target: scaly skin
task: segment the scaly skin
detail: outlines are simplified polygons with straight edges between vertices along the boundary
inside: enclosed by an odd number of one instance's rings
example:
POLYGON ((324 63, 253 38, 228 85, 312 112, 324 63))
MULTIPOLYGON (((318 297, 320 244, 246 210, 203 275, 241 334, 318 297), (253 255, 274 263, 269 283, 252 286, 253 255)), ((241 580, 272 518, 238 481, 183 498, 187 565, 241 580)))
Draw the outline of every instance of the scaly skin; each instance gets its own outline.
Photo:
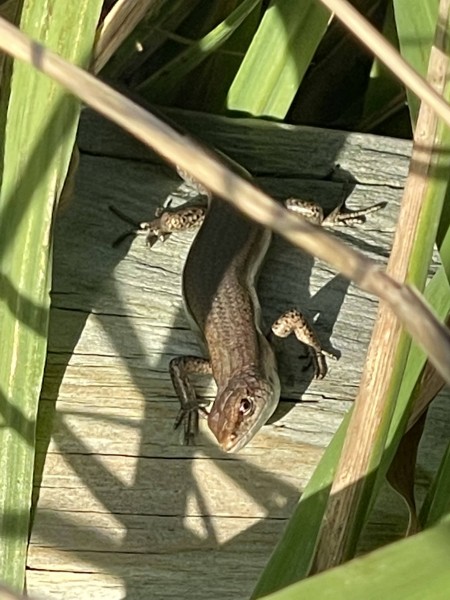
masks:
MULTIPOLYGON (((223 450, 230 452, 238 451, 249 442, 273 414, 280 398, 280 385, 275 357, 271 346, 261 330, 260 308, 255 288, 258 272, 270 243, 271 233, 240 214, 226 202, 216 198, 208 198, 208 207, 191 204, 175 210, 160 211, 153 221, 138 225, 138 231, 147 234, 147 240, 152 246, 156 239, 165 239, 171 233, 202 225, 190 249, 183 273, 183 291, 185 306, 193 326, 198 332, 207 349, 209 360, 197 357, 182 357, 173 359, 170 364, 170 374, 182 408, 175 424, 185 423, 185 443, 193 441, 198 425, 198 412, 206 412, 198 403, 189 375, 193 373, 212 373, 218 388, 217 394, 208 416, 208 424, 223 450)), ((272 331, 276 336, 285 337, 292 333, 309 348, 317 378, 323 378, 327 371, 326 356, 333 356, 323 350, 315 333, 299 311, 290 309, 272 325, 272 331)), ((325 220, 320 206, 289 198, 285 206, 317 224, 353 224, 364 220, 366 214, 382 208, 382 204, 360 211, 342 211, 339 206, 325 220)), ((251 178, 247 171, 224 156, 225 161, 243 177, 251 178)), ((190 176, 180 173, 188 182, 190 176)), ((200 189, 200 193, 206 195, 206 190, 200 189)))
POLYGON ((229 452, 238 450, 247 444, 272 415, 279 401, 280 387, 275 357, 272 348, 261 330, 260 308, 255 289, 255 285, 260 265, 266 253, 271 237, 270 233, 244 217, 223 201, 212 199, 203 224, 194 241, 186 261, 183 276, 183 293, 186 307, 207 346, 213 376, 218 388, 217 395, 208 417, 208 424, 223 449, 229 452))

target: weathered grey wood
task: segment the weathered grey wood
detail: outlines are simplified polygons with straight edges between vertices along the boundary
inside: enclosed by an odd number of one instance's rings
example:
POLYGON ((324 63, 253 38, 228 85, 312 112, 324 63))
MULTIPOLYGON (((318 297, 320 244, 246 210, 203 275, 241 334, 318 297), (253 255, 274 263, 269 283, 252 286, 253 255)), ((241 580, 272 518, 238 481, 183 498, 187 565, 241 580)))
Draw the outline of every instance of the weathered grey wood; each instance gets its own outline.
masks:
MULTIPOLYGON (((41 460, 48 446, 28 559, 28 591, 49 598, 130 598, 244 598, 249 594, 306 482, 355 395, 378 303, 323 265, 276 239, 261 276, 260 293, 266 322, 293 304, 314 318, 325 347, 338 349, 342 356, 322 382, 311 381, 311 371, 305 368, 304 352, 293 339, 278 345, 284 400, 273 421, 237 456, 224 455, 214 444, 204 425, 197 448, 182 447, 172 426, 178 407, 167 371, 168 362, 175 354, 199 352, 195 336, 189 331, 181 304, 179 279, 192 234, 178 235, 149 251, 142 238, 113 249, 110 243, 127 227, 106 209, 110 203, 143 221, 170 195, 180 195, 180 181, 141 145, 90 113, 85 113, 79 134, 81 160, 75 201, 57 221, 50 346, 43 390, 38 441, 41 460), (57 403, 50 440, 49 433, 56 398, 57 403)), ((410 144, 399 140, 258 122, 230 120, 186 113, 178 118, 189 129, 233 156, 257 175, 260 184, 279 198, 292 195, 317 199, 329 207, 338 203, 344 190, 341 184, 321 180, 336 162, 357 180, 347 205, 353 208, 388 200, 388 208, 370 217, 364 227, 337 231, 338 235, 383 263, 388 253, 409 159, 410 144)), ((433 441, 425 441, 421 483, 424 488, 440 444, 446 443, 449 419, 445 400, 435 408, 431 424, 433 441)), ((402 527, 401 504, 389 494, 371 520, 371 533, 383 514, 385 524, 374 536, 385 540, 398 535, 402 527)), ((200 388, 207 397, 213 397, 214 387, 206 379, 200 388)))

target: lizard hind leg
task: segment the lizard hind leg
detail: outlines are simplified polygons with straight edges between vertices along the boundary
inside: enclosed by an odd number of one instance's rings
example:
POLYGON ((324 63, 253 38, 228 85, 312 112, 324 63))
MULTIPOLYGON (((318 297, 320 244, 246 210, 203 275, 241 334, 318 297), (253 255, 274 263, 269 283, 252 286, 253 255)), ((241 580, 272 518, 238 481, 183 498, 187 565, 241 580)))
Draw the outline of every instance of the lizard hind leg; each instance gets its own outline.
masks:
POLYGON ((292 332, 299 341, 306 345, 312 360, 316 379, 323 379, 328 371, 326 357, 336 359, 335 355, 323 349, 315 331, 301 312, 295 309, 290 309, 281 315, 273 324, 271 329, 274 335, 283 338, 288 337, 292 332))

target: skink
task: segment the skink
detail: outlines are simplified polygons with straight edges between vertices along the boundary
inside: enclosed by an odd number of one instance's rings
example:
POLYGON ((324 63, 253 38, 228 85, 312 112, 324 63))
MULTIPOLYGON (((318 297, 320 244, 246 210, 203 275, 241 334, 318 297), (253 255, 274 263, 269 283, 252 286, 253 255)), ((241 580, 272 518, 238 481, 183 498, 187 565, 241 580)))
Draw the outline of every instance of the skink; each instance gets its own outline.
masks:
MULTIPOLYGON (((192 203, 177 209, 160 212, 155 220, 140 225, 140 230, 147 232, 147 239, 152 246, 156 238, 163 239, 169 234, 201 225, 188 254, 183 272, 182 282, 184 305, 192 328, 196 330, 210 360, 192 356, 176 358, 170 362, 170 374, 182 406, 177 423, 184 421, 186 443, 193 442, 198 425, 199 404, 190 378, 191 374, 211 373, 217 385, 217 395, 208 416, 208 424, 224 451, 236 451, 246 445, 273 413, 280 398, 280 384, 274 352, 261 327, 261 313, 255 285, 259 270, 271 240, 271 232, 244 217, 224 201, 211 196, 190 179, 188 174, 179 172, 181 176, 207 198, 207 205, 192 203)), ((228 165, 245 177, 252 178, 247 171, 221 154, 228 165)))
MULTIPOLYGON (((207 412, 199 405, 190 377, 194 373, 212 373, 217 386, 217 394, 208 416, 208 424, 223 450, 233 453, 245 446, 268 420, 277 406, 280 396, 280 384, 274 352, 262 330, 260 308, 255 286, 258 273, 271 239, 271 232, 249 220, 224 201, 208 195, 205 190, 200 190, 208 199, 208 207, 193 204, 173 210, 160 211, 154 220, 139 224, 139 230, 146 233, 148 242, 152 245, 156 239, 164 239, 173 232, 201 225, 188 254, 183 273, 183 293, 185 306, 190 319, 205 345, 210 359, 191 356, 174 358, 170 364, 170 374, 181 405, 177 424, 184 422, 186 444, 193 441, 198 425, 199 411, 207 412)), ((298 339, 307 345, 313 360, 316 378, 324 377, 327 369, 325 356, 330 354, 323 350, 315 333, 299 311, 290 309, 272 325, 273 334, 286 338, 293 331, 298 339)), ((320 207, 312 203, 302 203, 290 198, 286 204, 291 209, 319 224, 324 221, 320 207)), ((328 217, 329 223, 362 221, 365 214, 382 207, 378 205, 364 211, 340 212, 339 208, 328 217)), ((252 177, 244 169, 226 157, 226 162, 245 177, 252 177)), ((188 182, 188 175, 180 173, 188 182)))
MULTIPOLYGON (((270 242, 271 233, 243 217, 229 205, 220 199, 212 198, 205 220, 192 245, 183 271, 183 294, 186 308, 207 346, 212 374, 217 385, 217 395, 208 416, 208 425, 225 451, 236 451, 246 445, 273 413, 278 403, 280 395, 280 383, 273 349, 261 329, 260 307, 255 289, 256 278, 270 242)), ((177 362, 171 364, 172 379, 178 383, 177 362)))

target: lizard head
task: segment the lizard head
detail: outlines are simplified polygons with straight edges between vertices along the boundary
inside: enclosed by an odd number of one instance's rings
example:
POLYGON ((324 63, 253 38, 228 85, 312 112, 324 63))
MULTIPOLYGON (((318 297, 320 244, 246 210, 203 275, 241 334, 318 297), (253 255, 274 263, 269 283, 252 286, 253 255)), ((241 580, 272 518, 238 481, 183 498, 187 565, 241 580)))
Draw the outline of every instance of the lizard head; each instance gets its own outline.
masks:
POLYGON ((214 434, 223 450, 227 452, 236 452, 247 444, 267 421, 273 413, 279 401, 279 386, 278 377, 273 381, 247 373, 232 377, 224 388, 219 390, 208 417, 208 426, 214 434))

